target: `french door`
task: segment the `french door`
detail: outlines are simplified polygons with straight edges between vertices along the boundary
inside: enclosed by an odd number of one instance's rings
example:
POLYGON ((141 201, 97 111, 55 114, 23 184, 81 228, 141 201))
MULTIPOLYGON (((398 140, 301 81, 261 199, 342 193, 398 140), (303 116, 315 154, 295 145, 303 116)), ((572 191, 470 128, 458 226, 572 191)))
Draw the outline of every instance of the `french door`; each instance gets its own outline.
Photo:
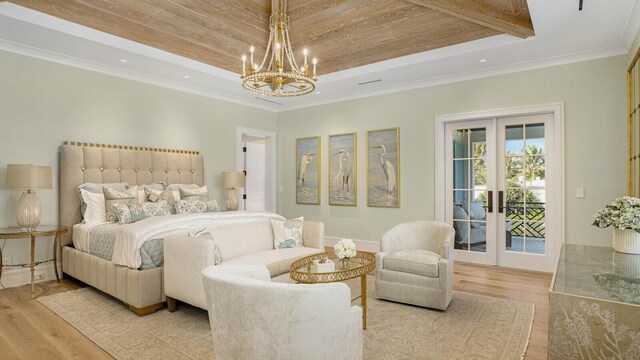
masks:
POLYGON ((557 207, 553 185, 549 187, 546 179, 554 179, 554 153, 553 114, 537 114, 449 123, 445 124, 446 158, 446 221, 453 225, 455 230, 454 258, 460 261, 544 271, 552 271, 554 242, 562 240, 553 238, 557 207))

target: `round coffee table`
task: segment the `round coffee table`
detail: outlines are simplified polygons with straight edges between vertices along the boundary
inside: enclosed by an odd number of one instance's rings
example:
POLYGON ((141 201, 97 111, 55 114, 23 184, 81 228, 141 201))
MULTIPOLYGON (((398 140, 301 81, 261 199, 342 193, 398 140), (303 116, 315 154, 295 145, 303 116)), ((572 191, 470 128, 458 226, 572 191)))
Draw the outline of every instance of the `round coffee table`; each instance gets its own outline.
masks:
POLYGON ((375 254, 363 251, 357 251, 356 256, 350 259, 347 265, 342 266, 336 256, 332 253, 324 253, 307 256, 299 259, 293 262, 290 268, 290 275, 291 279, 299 283, 311 284, 318 283, 327 283, 343 281, 361 277, 361 295, 351 300, 353 301, 360 298, 363 311, 363 329, 366 329, 366 293, 367 295, 366 278, 367 274, 375 269, 376 265, 375 254), (325 258, 331 259, 335 264, 336 269, 332 272, 312 272, 311 267, 314 260, 319 260, 325 258))

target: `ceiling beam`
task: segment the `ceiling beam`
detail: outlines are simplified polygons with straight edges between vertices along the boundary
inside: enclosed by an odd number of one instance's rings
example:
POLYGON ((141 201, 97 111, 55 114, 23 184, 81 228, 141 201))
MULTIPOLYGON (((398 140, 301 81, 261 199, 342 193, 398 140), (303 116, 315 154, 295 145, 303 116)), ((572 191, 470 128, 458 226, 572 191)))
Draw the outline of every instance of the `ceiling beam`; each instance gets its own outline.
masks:
POLYGON ((408 2, 419 5, 468 21, 508 34, 516 36, 524 39, 534 35, 534 30, 530 19, 519 17, 482 4, 476 1, 462 0, 407 0, 408 2))

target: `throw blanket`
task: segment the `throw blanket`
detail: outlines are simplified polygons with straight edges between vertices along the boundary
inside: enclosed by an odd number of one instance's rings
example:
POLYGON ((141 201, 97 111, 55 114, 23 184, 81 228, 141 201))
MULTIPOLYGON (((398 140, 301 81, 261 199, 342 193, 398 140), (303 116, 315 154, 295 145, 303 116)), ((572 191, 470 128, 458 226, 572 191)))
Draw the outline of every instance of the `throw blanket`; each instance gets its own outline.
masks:
POLYGON ((152 239, 164 238, 170 235, 186 235, 191 231, 228 225, 246 223, 260 220, 265 221, 272 219, 284 220, 282 216, 269 212, 215 212, 211 213, 186 214, 152 217, 135 223, 122 226, 117 230, 113 251, 112 262, 119 265, 123 265, 135 269, 140 268, 142 261, 140 250, 145 242, 152 239))

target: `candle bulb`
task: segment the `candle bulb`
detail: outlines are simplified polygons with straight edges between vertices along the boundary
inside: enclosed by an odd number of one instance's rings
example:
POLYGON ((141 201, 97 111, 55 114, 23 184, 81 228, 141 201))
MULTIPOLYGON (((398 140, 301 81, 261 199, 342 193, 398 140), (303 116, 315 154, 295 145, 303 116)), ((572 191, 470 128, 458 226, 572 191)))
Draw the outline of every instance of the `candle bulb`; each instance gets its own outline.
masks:
POLYGON ((316 76, 316 72, 317 58, 314 57, 312 61, 313 65, 313 75, 316 76))
POLYGON ((250 60, 252 65, 254 62, 254 57, 253 59, 255 49, 253 45, 250 48, 250 60))
POLYGON ((308 49, 306 48, 303 49, 304 59, 304 67, 307 67, 307 61, 308 49))
POLYGON ((246 59, 247 59, 246 55, 243 55, 242 58, 242 76, 244 77, 246 74, 245 70, 246 68, 246 59))

